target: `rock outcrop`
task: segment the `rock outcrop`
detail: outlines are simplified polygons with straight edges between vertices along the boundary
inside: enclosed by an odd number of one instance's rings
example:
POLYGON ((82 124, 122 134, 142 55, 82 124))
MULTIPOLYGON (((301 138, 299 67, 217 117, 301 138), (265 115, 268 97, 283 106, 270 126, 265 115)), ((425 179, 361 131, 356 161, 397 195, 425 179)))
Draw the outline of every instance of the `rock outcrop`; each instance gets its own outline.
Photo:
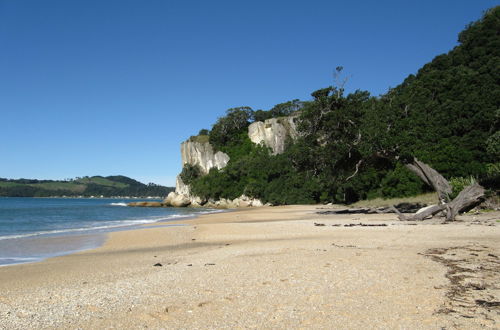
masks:
MULTIPOLYGON (((211 168, 223 169, 226 166, 229 160, 229 156, 221 151, 214 152, 213 148, 208 141, 198 141, 190 139, 181 144, 181 158, 183 166, 187 164, 198 166, 202 175, 207 175, 211 168)), ((185 184, 179 174, 176 179, 176 188, 175 192, 171 192, 164 201, 167 206, 178 207, 183 207, 187 206, 198 207, 203 206, 208 202, 198 197, 191 194, 189 185, 185 184)))
POLYGON ((181 178, 179 174, 176 178, 176 187, 175 192, 178 194, 187 195, 185 196, 190 196, 191 194, 189 185, 185 184, 181 178))
POLYGON ((253 122, 248 128, 248 134, 251 141, 256 144, 262 144, 272 149, 272 155, 280 154, 284 152, 287 139, 295 139, 298 135, 298 134, 295 122, 296 116, 290 116, 288 117, 283 117, 267 119, 263 122, 253 122))
MULTIPOLYGON (((192 207, 205 207, 210 208, 225 209, 249 207, 253 207, 270 206, 270 204, 264 205, 259 199, 247 197, 248 196, 243 195, 239 197, 232 200, 230 199, 222 198, 218 200, 204 200, 199 197, 195 196, 190 196, 179 194, 175 192, 171 192, 163 202, 164 203, 157 203, 160 205, 153 205, 156 206, 185 207, 189 206, 192 207)), ((144 205, 140 203, 132 203, 128 206, 150 206, 148 205, 144 205)))
POLYGON ((146 202, 142 201, 144 202, 131 202, 127 204, 127 206, 136 207, 164 207, 166 206, 165 203, 159 202, 146 202))
POLYGON ((181 153, 182 165, 189 164, 194 165, 198 165, 201 170, 202 174, 208 174, 209 170, 212 168, 222 169, 226 166, 229 160, 229 156, 221 151, 214 152, 214 150, 211 144, 207 142, 200 142, 187 140, 181 144, 181 153))
MULTIPOLYGON (((265 206, 264 205, 259 199, 253 198, 243 195, 239 197, 232 200, 228 199, 222 198, 216 201, 212 200, 207 201, 203 206, 205 207, 225 209, 232 208, 256 207, 265 206)), ((270 204, 266 204, 266 206, 270 206, 270 204)))
POLYGON ((171 192, 167 197, 164 202, 167 206, 178 207, 185 207, 191 204, 191 200, 189 196, 181 194, 179 194, 175 192, 171 192))

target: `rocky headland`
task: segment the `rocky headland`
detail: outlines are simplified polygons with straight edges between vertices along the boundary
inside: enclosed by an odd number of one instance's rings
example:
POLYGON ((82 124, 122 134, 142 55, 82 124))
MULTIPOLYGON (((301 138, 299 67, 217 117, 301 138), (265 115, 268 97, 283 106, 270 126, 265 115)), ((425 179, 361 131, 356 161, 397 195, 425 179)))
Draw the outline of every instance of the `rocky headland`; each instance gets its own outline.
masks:
MULTIPOLYGON (((179 174, 176 179, 176 188, 174 192, 170 192, 163 202, 139 202, 129 203, 128 206, 141 207, 203 207, 225 209, 232 208, 259 207, 271 204, 264 204, 261 200, 244 195, 242 195, 234 199, 221 198, 217 200, 211 199, 204 199, 191 193, 190 186, 183 182, 179 174)), ((248 137, 253 143, 262 145, 270 148, 270 152, 274 155, 280 154, 284 152, 286 143, 288 139, 294 139, 299 135, 295 123, 296 115, 286 117, 272 118, 262 121, 257 121, 249 125, 248 130, 248 137)), ((188 165, 197 166, 202 175, 207 175, 212 168, 219 170, 224 169, 230 160, 229 155, 221 151, 216 151, 207 139, 196 139, 196 137, 187 140, 181 143, 181 157, 183 166, 188 165)))

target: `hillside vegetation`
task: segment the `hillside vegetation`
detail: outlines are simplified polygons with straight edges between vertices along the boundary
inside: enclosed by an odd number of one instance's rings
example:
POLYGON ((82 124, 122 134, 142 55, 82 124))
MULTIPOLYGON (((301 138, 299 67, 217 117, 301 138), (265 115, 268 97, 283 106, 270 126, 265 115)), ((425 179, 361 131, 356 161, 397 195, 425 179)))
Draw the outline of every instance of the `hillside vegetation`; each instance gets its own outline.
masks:
MULTIPOLYGON (((360 90, 346 94, 342 83, 314 91, 311 100, 303 101, 295 100, 278 105, 267 111, 244 107, 229 109, 224 117, 218 119, 210 131, 201 130, 202 136, 192 139, 207 140, 217 149, 228 153, 232 160, 221 171, 213 169, 204 177, 192 166, 185 167, 181 176, 191 187, 193 193, 203 198, 235 198, 243 194, 276 204, 331 202, 352 203, 362 199, 403 197, 427 192, 429 188, 403 165, 415 157, 436 169, 452 182, 461 182, 471 176, 493 191, 498 190, 500 169, 500 87, 500 6, 488 11, 481 20, 469 25, 458 36, 459 45, 446 54, 439 55, 413 75, 409 75, 401 84, 378 97, 371 96, 369 92, 360 90), (254 145, 247 136, 248 126, 254 121, 293 114, 297 114, 297 124, 300 135, 298 139, 291 141, 283 154, 272 156, 265 147, 254 145)), ((337 81, 342 81, 342 67, 336 69, 337 81)))
POLYGON ((161 197, 166 196, 169 192, 174 190, 174 188, 161 186, 151 183, 147 185, 130 178, 123 176, 109 176, 107 177, 97 176, 85 177, 62 181, 47 180, 25 179, 10 179, 0 178, 0 196, 13 197, 25 197, 80 196, 88 197, 92 196, 101 197, 121 196, 138 197, 159 196, 161 197))

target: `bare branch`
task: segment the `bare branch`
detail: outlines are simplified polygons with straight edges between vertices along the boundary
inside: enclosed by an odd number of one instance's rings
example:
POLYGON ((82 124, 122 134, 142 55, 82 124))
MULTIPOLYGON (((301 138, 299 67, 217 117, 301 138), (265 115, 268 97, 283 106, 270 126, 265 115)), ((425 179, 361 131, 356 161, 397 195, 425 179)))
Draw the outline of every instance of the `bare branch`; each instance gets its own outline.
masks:
POLYGON ((356 165, 355 172, 350 176, 346 178, 346 182, 351 179, 357 174, 359 170, 359 166, 362 164, 363 160, 359 160, 356 165))
POLYGON ((397 210, 398 218, 402 221, 413 221, 417 220, 420 221, 439 213, 446 209, 446 204, 444 205, 435 205, 431 207, 430 207, 423 211, 418 213, 416 213, 410 216, 406 216, 401 213, 397 210))

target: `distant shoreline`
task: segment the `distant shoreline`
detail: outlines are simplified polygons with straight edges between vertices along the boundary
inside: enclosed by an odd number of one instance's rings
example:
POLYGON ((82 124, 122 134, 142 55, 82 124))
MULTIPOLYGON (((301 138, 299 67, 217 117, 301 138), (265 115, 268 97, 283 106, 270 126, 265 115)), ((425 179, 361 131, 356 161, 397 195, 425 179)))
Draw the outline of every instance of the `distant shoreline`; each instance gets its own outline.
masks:
POLYGON ((86 176, 63 180, 16 179, 0 178, 0 196, 19 197, 89 197, 130 197, 167 196, 174 188, 151 183, 146 184, 125 176, 118 175, 112 176, 86 176))

